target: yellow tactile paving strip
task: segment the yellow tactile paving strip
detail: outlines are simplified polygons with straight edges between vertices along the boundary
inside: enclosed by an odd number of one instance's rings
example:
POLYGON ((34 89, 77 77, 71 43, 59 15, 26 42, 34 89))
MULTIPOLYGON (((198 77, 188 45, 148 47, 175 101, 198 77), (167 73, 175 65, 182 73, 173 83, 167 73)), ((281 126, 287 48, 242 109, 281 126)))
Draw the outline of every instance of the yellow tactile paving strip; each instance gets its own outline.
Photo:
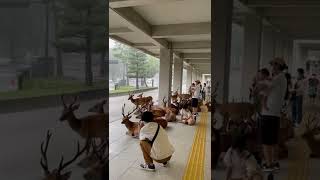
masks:
POLYGON ((204 171, 205 155, 206 137, 208 113, 207 111, 201 113, 200 118, 197 129, 195 134, 193 143, 187 164, 185 170, 183 178, 183 180, 203 180, 204 178, 204 171))

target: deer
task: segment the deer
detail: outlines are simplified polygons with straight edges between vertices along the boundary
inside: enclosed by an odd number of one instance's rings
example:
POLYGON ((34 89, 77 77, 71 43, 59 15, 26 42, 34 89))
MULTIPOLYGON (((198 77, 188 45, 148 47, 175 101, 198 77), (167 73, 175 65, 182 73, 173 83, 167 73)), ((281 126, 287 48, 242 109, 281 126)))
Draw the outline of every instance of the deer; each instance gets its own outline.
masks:
POLYGON ((71 176, 72 172, 70 171, 68 171, 64 173, 62 173, 64 169, 77 160, 77 159, 87 148, 88 144, 86 144, 80 151, 80 145, 78 140, 77 145, 77 151, 73 158, 66 162, 64 162, 64 158, 62 155, 58 168, 56 168, 51 171, 49 169, 48 163, 47 152, 50 140, 52 136, 52 134, 48 129, 45 142, 43 141, 42 140, 41 147, 41 155, 40 164, 44 172, 44 176, 43 180, 68 180, 71 176))
POLYGON ((190 94, 178 94, 178 98, 181 100, 179 101, 189 99, 192 97, 190 94))
POLYGON ((107 149, 108 145, 106 142, 102 143, 98 146, 95 141, 92 141, 92 145, 94 154, 97 161, 90 165, 90 166, 83 176, 85 180, 103 180, 108 179, 107 176, 107 168, 108 158, 107 149))
POLYGON ((142 97, 134 99, 133 96, 134 98, 134 94, 129 94, 129 96, 128 100, 130 100, 134 105, 135 103, 136 107, 142 106, 146 104, 150 104, 148 103, 152 102, 153 98, 150 96, 146 97, 142 97))
POLYGON ((178 94, 178 89, 172 94, 174 95, 171 95, 172 102, 175 103, 178 101, 178 97, 179 93, 178 94))
MULTIPOLYGON (((63 106, 63 110, 60 119, 61 122, 67 121, 71 129, 77 133, 83 138, 85 138, 88 142, 90 145, 90 141, 95 138, 99 138, 102 141, 106 140, 108 135, 107 134, 107 129, 108 125, 107 118, 108 118, 106 114, 98 114, 90 115, 79 118, 75 116, 74 111, 78 110, 80 106, 80 104, 74 104, 77 102, 78 96, 75 96, 73 101, 72 103, 68 105, 65 102, 64 97, 62 94, 61 98, 63 106)), ((87 156, 90 150, 90 146, 88 146, 87 152, 87 156)))
POLYGON ((138 122, 134 122, 130 121, 131 117, 132 117, 131 114, 135 112, 137 109, 137 107, 133 110, 132 111, 127 113, 127 115, 125 115, 124 111, 125 105, 125 103, 122 108, 122 116, 123 116, 121 124, 124 124, 128 130, 126 133, 127 135, 131 135, 133 137, 138 137, 140 129, 139 127, 139 123, 138 122))
POLYGON ((320 154, 320 140, 316 139, 315 136, 320 134, 320 125, 319 120, 316 115, 313 115, 313 116, 309 114, 310 115, 306 118, 305 125, 305 131, 302 136, 306 141, 311 150, 312 154, 310 155, 315 156, 317 156, 317 158, 320 154), (319 122, 316 122, 317 121, 319 122))
POLYGON ((165 118, 168 122, 176 121, 176 116, 179 110, 175 109, 176 108, 166 107, 167 101, 164 96, 163 103, 163 104, 165 108, 166 113, 165 118))

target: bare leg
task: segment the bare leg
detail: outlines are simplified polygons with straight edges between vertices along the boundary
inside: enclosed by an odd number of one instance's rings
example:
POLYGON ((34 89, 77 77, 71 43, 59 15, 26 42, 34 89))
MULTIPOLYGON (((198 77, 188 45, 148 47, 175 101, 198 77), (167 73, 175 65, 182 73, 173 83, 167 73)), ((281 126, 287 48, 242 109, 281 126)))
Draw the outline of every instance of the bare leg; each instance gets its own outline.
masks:
POLYGON ((278 160, 279 154, 278 156, 279 152, 279 148, 278 145, 273 145, 272 148, 272 162, 277 162, 278 160))
POLYGON ((270 166, 272 162, 273 159, 272 154, 273 156, 272 150, 272 146, 268 145, 263 145, 263 149, 264 155, 266 162, 267 165, 270 166))

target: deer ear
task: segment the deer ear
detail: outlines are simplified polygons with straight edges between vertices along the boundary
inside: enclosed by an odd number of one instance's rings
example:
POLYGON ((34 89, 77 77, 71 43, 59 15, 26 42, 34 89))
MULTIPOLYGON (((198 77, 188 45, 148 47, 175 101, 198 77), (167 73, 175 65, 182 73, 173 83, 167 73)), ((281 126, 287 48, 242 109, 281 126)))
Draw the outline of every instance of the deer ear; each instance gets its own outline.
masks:
POLYGON ((128 116, 128 119, 131 119, 132 116, 128 116))
POLYGON ((68 172, 66 172, 66 173, 62 175, 62 179, 66 179, 64 180, 70 179, 72 172, 70 171, 68 172))

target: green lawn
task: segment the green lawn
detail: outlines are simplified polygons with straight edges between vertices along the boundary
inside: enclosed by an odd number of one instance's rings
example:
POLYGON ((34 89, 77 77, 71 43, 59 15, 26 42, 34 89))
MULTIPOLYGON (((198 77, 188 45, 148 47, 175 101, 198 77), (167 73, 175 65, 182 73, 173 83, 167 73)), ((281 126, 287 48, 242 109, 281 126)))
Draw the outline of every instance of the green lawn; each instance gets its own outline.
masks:
MULTIPOLYGON (((109 94, 120 93, 128 92, 132 91, 137 90, 134 86, 123 86, 118 89, 116 90, 109 91, 109 94)), ((141 87, 140 90, 143 89, 147 89, 149 88, 143 87, 141 87)))
POLYGON ((52 79, 31 79, 33 80, 28 80, 23 83, 23 90, 17 91, 4 92, 0 92, 0 100, 9 99, 14 99, 32 97, 38 97, 43 96, 60 94, 67 93, 73 93, 94 89, 101 89, 106 88, 106 82, 108 81, 94 83, 94 85, 90 87, 85 85, 83 82, 76 81, 74 80, 52 79))

